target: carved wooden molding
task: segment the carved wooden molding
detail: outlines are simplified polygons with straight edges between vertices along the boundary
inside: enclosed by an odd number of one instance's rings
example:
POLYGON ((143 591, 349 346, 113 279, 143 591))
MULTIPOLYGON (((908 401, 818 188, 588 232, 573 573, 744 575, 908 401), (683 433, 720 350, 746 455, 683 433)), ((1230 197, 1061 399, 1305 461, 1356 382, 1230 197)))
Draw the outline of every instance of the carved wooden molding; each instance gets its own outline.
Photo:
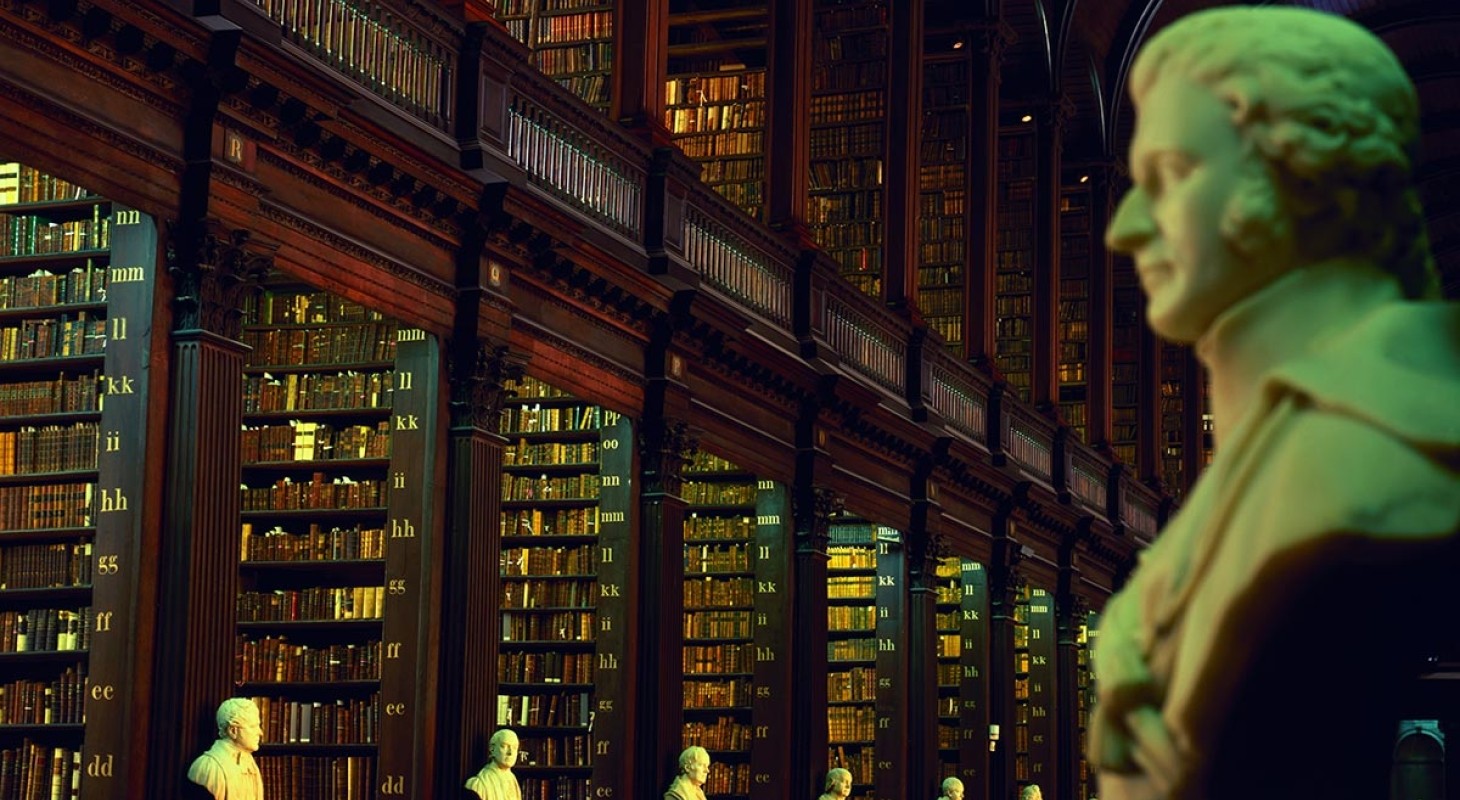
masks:
POLYGON ((699 433, 682 420, 662 419, 657 421, 647 420, 639 429, 638 444, 640 452, 645 491, 668 494, 676 496, 680 494, 684 464, 690 460, 698 447, 699 433))
POLYGON ((241 300, 262 282, 273 266, 273 247, 265 245, 250 245, 251 234, 245 230, 227 230, 214 219, 197 226, 180 227, 172 231, 167 244, 168 269, 174 280, 174 331, 205 330, 238 341, 241 331, 241 300))
POLYGON ((447 353, 450 387, 450 414, 453 427, 472 427, 495 432, 501 410, 508 398, 504 383, 522 377, 525 358, 512 352, 505 346, 493 346, 478 342, 451 348, 447 353))

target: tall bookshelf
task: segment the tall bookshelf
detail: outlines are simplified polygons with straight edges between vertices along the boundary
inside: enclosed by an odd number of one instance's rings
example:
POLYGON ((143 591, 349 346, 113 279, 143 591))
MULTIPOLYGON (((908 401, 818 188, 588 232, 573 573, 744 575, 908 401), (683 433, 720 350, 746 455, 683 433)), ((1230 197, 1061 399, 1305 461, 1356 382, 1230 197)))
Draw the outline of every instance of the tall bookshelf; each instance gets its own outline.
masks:
POLYGON ((928 326, 939 333, 950 350, 961 355, 964 351, 965 250, 967 235, 967 174, 969 109, 968 56, 956 50, 925 59, 924 69, 919 211, 918 305, 928 326))
POLYGON ((607 112, 610 100, 613 53, 613 21, 614 2, 610 0, 502 0, 496 7, 497 18, 514 37, 530 48, 534 66, 599 111, 607 112))
POLYGON ((789 698, 776 654, 787 650, 790 631, 776 609, 782 605, 778 588, 786 586, 787 566, 775 553, 783 549, 785 491, 773 482, 759 480, 723 459, 700 450, 685 471, 682 495, 688 504, 684 528, 685 554, 683 655, 684 685, 683 746, 705 746, 714 762, 704 789, 710 797, 745 798, 770 789, 770 776, 780 774, 769 761, 772 755, 771 724, 767 711, 789 698))
POLYGON ((988 759, 985 732, 988 726, 988 710, 985 704, 988 692, 987 677, 983 671, 988 655, 988 587, 987 572, 981 563, 949 555, 941 559, 937 567, 937 621, 938 637, 937 670, 939 693, 938 710, 939 778, 958 777, 969 785, 981 780, 986 774, 988 759))
POLYGON ((498 659, 497 725, 516 730, 522 747, 516 771, 525 798, 589 798, 592 786, 621 785, 615 777, 614 726, 607 723, 627 702, 623 678, 626 565, 629 558, 629 475, 632 441, 628 420, 531 377, 507 384, 515 399, 501 414, 500 429, 505 439, 501 514, 502 638, 498 659))
POLYGON ((816 0, 814 7, 816 34, 813 44, 810 171, 807 222, 814 240, 838 263, 841 275, 863 292, 875 297, 882 294, 884 193, 883 172, 886 144, 886 124, 890 37, 888 0, 816 0))
POLYGON ((1088 389, 1089 342, 1092 234, 1091 227, 1091 192, 1086 175, 1062 188, 1060 202, 1060 282, 1058 308, 1059 384, 1058 393, 1061 418, 1073 434, 1088 443, 1089 399, 1088 389))
POLYGON ((309 287, 277 283, 244 302, 242 339, 249 348, 243 372, 242 487, 236 678, 239 692, 258 704, 264 727, 259 762, 267 793, 310 798, 362 798, 413 785, 414 719, 420 707, 415 677, 421 658, 421 551, 432 527, 424 498, 429 497, 435 350, 429 338, 352 301, 309 287))
POLYGON ((1054 797, 1052 783, 1056 775, 1054 739, 1055 719, 1055 619, 1052 596, 1044 589, 1026 585, 1021 588, 1015 607, 1014 639, 1015 643, 1015 782, 1020 787, 1035 783, 1054 797))
POLYGON ((894 529, 846 516, 832 522, 829 529, 828 604, 828 768, 843 767, 853 775, 852 797, 888 797, 897 795, 895 765, 875 760, 877 749, 894 750, 893 738, 903 736, 902 730, 891 726, 892 718, 898 711, 900 695, 889 678, 898 672, 897 642, 902 641, 903 605, 899 597, 904 590, 896 576, 902 574, 902 534, 894 529))
POLYGON ((1089 611, 1078 630, 1076 644, 1076 732, 1078 737, 1076 753, 1077 764, 1075 772, 1076 784, 1073 795, 1076 800, 1090 800, 1098 796, 1094 768, 1087 758, 1087 750, 1090 721, 1096 698, 1096 689, 1093 656, 1093 651, 1098 634, 1099 611, 1089 611))
POLYGON ((765 196, 765 147, 768 8, 764 5, 706 10, 703 3, 671 2, 665 122, 674 141, 684 153, 702 166, 701 180, 754 219, 763 219, 765 196))
POLYGON ((1140 344, 1145 325, 1141 292, 1133 264, 1129 258, 1121 257, 1116 260, 1112 281, 1113 306, 1112 313, 1112 432, 1111 447, 1114 454, 1123 463, 1135 469, 1141 468, 1137 461, 1139 424, 1140 344))
POLYGON ((145 441, 147 339, 155 274, 156 236, 151 220, 53 175, 14 162, 0 165, 0 537, 0 688, 8 699, 0 708, 0 772, 17 798, 26 792, 69 798, 109 796, 124 764, 121 695, 130 683, 127 658, 143 487, 135 465, 145 441))
POLYGON ((1033 370, 1033 293, 1036 160, 1036 139, 1033 121, 1026 114, 1023 122, 1002 128, 999 133, 995 297, 996 328, 995 364, 1015 396, 1029 403, 1033 370))
POLYGON ((1187 478, 1184 469, 1184 452, 1186 447, 1198 444, 1185 442, 1184 409, 1188 398, 1185 378, 1187 351, 1184 347, 1164 342, 1159 345, 1160 361, 1160 395, 1161 477, 1168 491, 1178 498, 1183 493, 1187 478))

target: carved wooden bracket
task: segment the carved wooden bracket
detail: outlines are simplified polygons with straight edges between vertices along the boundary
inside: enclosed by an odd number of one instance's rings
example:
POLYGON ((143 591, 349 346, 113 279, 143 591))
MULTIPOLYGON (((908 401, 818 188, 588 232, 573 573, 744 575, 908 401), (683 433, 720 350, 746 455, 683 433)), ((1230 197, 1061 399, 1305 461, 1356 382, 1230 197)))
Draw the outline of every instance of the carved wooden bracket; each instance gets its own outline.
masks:
POLYGON ((251 232, 239 229, 228 230, 215 220, 208 220, 203 225, 182 227, 173 230, 167 242, 168 269, 174 281, 174 331, 205 330, 237 341, 241 334, 242 300, 262 283, 273 265, 275 246, 250 242, 251 232))

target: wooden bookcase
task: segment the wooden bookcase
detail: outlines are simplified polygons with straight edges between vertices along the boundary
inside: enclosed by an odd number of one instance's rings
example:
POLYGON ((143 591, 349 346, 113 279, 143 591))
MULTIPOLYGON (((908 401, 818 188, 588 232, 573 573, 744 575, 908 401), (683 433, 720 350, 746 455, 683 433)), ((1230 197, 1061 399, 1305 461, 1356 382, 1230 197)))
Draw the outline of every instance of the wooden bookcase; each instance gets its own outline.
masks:
POLYGON ((1086 757, 1091 714, 1096 700, 1096 688, 1093 658, 1093 651, 1098 634, 1099 611, 1088 611, 1084 622, 1079 626, 1076 644, 1077 665, 1076 670, 1076 709, 1075 728, 1078 736, 1076 756, 1078 762, 1074 773, 1077 781, 1074 791, 1075 800, 1089 800, 1098 796, 1093 766, 1086 757))
POLYGON ((989 722, 986 701, 988 690, 986 667, 988 656, 988 578, 984 566, 978 562, 949 555, 940 560, 937 570, 938 686, 939 778, 957 777, 964 781, 966 792, 974 793, 970 786, 986 777, 988 763, 987 730, 989 722))
POLYGON ((928 326, 940 334, 949 350, 960 355, 964 352, 964 315, 967 271, 965 263, 968 209, 969 87, 968 57, 958 50, 925 59, 919 207, 918 305, 928 326))
POLYGON ((882 294, 884 201, 883 174, 886 145, 887 88, 889 64, 889 6, 887 0, 862 0, 858 2, 814 2, 816 34, 813 44, 810 168, 807 220, 813 239, 838 263, 841 274, 860 290, 876 298, 882 294))
POLYGON ((1142 465, 1138 464, 1139 413, 1140 409, 1141 341, 1145 324, 1141 291, 1132 262, 1127 258, 1118 258, 1113 269, 1112 350, 1112 450, 1120 461, 1140 473, 1142 465))
POLYGON ((595 108, 607 114, 612 84, 614 2, 597 0, 503 0, 496 5, 497 18, 513 36, 531 49, 534 66, 595 108))
POLYGON ((768 9, 765 5, 697 12, 689 11, 689 3, 671 2, 668 73, 665 91, 665 123, 674 141, 686 155, 701 165, 701 180, 754 219, 763 220, 765 201, 765 156, 767 51, 764 44, 768 22, 768 9))
POLYGON ((627 618, 631 437, 628 422, 616 413, 584 401, 529 376, 506 387, 516 398, 502 413, 500 430, 505 440, 501 512, 502 638, 498 659, 497 725, 515 729, 522 743, 516 772, 525 798, 589 798, 592 786, 621 786, 613 745, 624 740, 612 722, 626 702, 624 623, 627 618))
POLYGON ((1062 187, 1060 203, 1060 281, 1058 305, 1058 395, 1061 419, 1081 442, 1088 442, 1089 406, 1088 401, 1090 321, 1091 257, 1092 250, 1091 209, 1092 196, 1087 179, 1082 178, 1062 187))
POLYGON ((0 538, 0 686, 8 699, 0 708, 0 778, 17 793, 37 791, 49 797, 102 798, 114 794, 124 773, 125 711, 132 682, 129 649, 134 627, 144 473, 135 467, 145 449, 147 396, 146 365, 158 242, 152 219, 22 164, 0 164, 0 538))
POLYGON ((1185 441, 1185 426, 1184 422, 1185 406, 1188 398, 1185 381, 1187 349, 1163 341, 1159 346, 1160 360, 1160 404, 1159 431, 1161 446, 1161 477, 1167 490, 1180 497, 1188 479, 1184 469, 1185 447, 1197 445, 1185 441))
POLYGON ((1015 717, 1014 721, 1015 781, 1018 787, 1034 783, 1056 797, 1052 784, 1056 774, 1054 738, 1055 724, 1055 618, 1052 595, 1043 589, 1026 585, 1020 590, 1015 609, 1015 717))
POLYGON ((1000 374, 1016 397, 1026 403, 1030 401, 1033 370, 1034 282, 1034 233, 1036 206, 1036 139, 1033 121, 1000 129, 999 135, 995 295, 996 333, 995 363, 1000 374))
POLYGON ((422 610, 427 590, 424 564, 433 524, 426 499, 431 495, 438 354, 432 338, 355 303, 309 287, 274 285, 245 301, 242 340, 250 347, 243 372, 242 497, 236 676, 239 694, 252 697, 260 709, 264 728, 259 760, 267 792, 308 798, 359 797, 415 785, 416 719, 426 701, 415 675, 425 662, 422 610))

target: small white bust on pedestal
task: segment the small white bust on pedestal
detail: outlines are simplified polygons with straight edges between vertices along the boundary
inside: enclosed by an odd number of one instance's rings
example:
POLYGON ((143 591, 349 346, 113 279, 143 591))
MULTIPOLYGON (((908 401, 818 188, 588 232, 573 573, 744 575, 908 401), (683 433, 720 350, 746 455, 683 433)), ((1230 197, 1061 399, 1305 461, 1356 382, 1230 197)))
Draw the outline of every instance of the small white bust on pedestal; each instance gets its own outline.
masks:
POLYGON ((252 700, 245 698, 231 698, 220 705, 216 714, 219 737, 208 750, 196 758, 189 768, 187 776, 190 781, 203 787, 217 800, 263 800, 264 794, 261 776, 253 755, 258 750, 261 739, 261 721, 258 709, 252 700))

